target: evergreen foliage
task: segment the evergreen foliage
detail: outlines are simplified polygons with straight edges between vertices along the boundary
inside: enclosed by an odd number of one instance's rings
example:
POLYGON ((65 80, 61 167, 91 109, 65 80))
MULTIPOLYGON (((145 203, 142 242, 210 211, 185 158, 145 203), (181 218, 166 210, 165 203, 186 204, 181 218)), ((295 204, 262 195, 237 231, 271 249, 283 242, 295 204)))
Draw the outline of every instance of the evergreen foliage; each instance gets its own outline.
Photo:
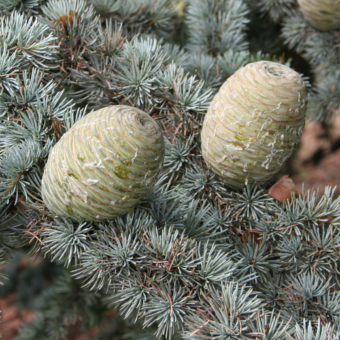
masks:
POLYGON ((312 93, 309 107, 310 117, 318 121, 324 121, 334 115, 339 107, 339 91, 338 86, 340 57, 339 56, 339 38, 338 31, 331 31, 325 32, 315 29, 306 22, 300 11, 295 11, 292 15, 285 17, 283 21, 282 35, 287 45, 303 55, 310 64, 312 68, 315 86, 312 93))
POLYGON ((7 261, 13 252, 25 245, 31 255, 40 252, 50 259, 65 264, 65 276, 53 284, 39 300, 40 317, 23 327, 17 340, 67 338, 67 323, 82 318, 87 325, 97 324, 106 307, 115 308, 130 325, 139 320, 146 329, 143 334, 137 326, 125 335, 127 339, 152 339, 149 327, 158 339, 336 339, 340 337, 339 253, 340 235, 340 198, 334 197, 336 188, 327 188, 323 194, 316 189, 305 190, 282 204, 270 196, 267 189, 253 184, 235 192, 217 180, 202 159, 200 134, 205 113, 214 95, 225 80, 247 63, 262 60, 274 60, 291 66, 296 56, 292 49, 303 55, 313 74, 308 110, 310 117, 326 123, 339 108, 339 31, 321 32, 311 27, 303 18, 294 0, 203 0, 181 1, 159 0, 48 0, 0 1, 0 224, 0 263, 7 261), (166 148, 164 164, 158 181, 136 208, 123 216, 101 222, 75 221, 54 216, 44 205, 41 195, 41 180, 49 152, 62 135, 91 110, 117 104, 137 107, 156 119, 163 130, 166 148), (282 45, 278 52, 272 37, 262 30, 269 43, 261 48, 261 26, 257 33, 247 28, 256 23, 262 20, 275 32, 280 28, 282 45), (286 59, 282 53, 288 50, 294 59, 286 59))

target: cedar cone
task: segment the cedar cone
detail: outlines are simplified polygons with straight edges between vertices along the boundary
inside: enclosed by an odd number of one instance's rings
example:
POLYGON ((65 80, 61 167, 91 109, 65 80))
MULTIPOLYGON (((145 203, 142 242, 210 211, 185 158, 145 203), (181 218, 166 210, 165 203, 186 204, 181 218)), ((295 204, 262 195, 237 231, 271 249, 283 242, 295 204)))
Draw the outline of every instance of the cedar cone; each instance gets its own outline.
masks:
POLYGON ((73 220, 84 219, 94 221, 109 219, 121 215, 130 210, 146 195, 155 181, 163 162, 165 148, 162 133, 155 120, 139 109, 127 106, 111 106, 90 113, 75 123, 69 131, 65 133, 52 150, 45 167, 42 182, 42 197, 48 209, 55 214, 59 216, 69 217, 73 220))
POLYGON ((336 30, 336 29, 340 28, 340 0, 298 0, 301 12, 303 13, 304 17, 309 24, 313 27, 319 30, 324 31, 336 30))
POLYGON ((266 183, 274 174, 279 171, 283 163, 292 153, 299 141, 304 126, 305 118, 307 95, 306 85, 300 75, 290 68, 281 64, 267 61, 260 61, 243 66, 223 84, 211 103, 205 118, 202 131, 202 154, 205 161, 218 178, 228 186, 234 188, 239 188, 249 183, 266 183))

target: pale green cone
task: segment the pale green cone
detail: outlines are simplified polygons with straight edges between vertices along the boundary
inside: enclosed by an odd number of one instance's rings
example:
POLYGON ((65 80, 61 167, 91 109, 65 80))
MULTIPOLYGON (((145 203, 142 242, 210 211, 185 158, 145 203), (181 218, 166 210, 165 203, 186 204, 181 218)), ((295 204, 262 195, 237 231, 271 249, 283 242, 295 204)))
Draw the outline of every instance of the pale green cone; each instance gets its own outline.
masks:
POLYGON ((290 68, 281 64, 267 61, 260 61, 255 63, 251 63, 240 69, 223 84, 211 103, 205 117, 201 136, 202 140, 202 155, 209 168, 215 173, 220 180, 230 187, 236 188, 256 182, 261 183, 267 182, 273 175, 279 171, 283 163, 292 153, 299 141, 304 126, 307 96, 306 86, 299 74, 290 68))
POLYGON ((304 17, 309 24, 313 27, 317 29, 322 31, 326 31, 335 30, 340 28, 340 0, 298 0, 301 12, 303 13, 304 17))
POLYGON ((163 162, 165 149, 162 133, 156 121, 141 110, 127 106, 111 106, 92 112, 74 124, 71 128, 52 149, 45 167, 42 182, 42 197, 48 209, 57 215, 68 217, 74 220, 81 219, 96 221, 108 219, 121 215, 133 208, 148 192, 154 183, 163 162))

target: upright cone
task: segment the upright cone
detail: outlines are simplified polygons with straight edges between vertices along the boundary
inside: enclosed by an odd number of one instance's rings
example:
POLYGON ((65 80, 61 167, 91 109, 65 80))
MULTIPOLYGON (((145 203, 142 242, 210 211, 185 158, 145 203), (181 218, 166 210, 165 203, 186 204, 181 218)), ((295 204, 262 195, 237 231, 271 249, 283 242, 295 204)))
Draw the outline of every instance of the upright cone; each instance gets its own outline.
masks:
POLYGON ((202 132, 202 154, 207 164, 220 180, 230 187, 237 188, 254 182, 263 183, 268 181, 281 167, 283 163, 292 153, 299 141, 304 126, 307 95, 305 83, 298 73, 288 67, 281 64, 267 61, 251 63, 240 69, 224 83, 210 105, 204 121, 202 132))
POLYGON ((307 22, 313 27, 317 29, 322 31, 326 31, 335 30, 340 28, 340 0, 298 0, 301 12, 302 12, 307 22))
POLYGON ((44 172, 42 183, 42 197, 48 209, 57 215, 68 217, 74 220, 83 219, 94 221, 109 219, 122 214, 133 208, 148 192, 155 181, 163 162, 165 149, 162 133, 156 121, 141 110, 127 106, 112 106, 90 113, 80 120, 64 135, 51 151, 44 172))

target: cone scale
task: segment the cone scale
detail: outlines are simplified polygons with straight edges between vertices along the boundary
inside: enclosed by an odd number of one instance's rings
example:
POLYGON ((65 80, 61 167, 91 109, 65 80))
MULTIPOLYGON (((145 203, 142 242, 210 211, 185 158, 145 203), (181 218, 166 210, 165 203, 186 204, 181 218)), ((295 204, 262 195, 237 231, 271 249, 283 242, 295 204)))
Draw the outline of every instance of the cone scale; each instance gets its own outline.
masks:
POLYGON ((109 219, 123 214, 133 208, 147 193, 155 181, 163 162, 164 154, 164 143, 162 133, 156 121, 141 110, 127 106, 111 106, 92 112, 74 124, 70 130, 62 136, 51 152, 44 170, 42 185, 42 197, 48 209, 56 215, 70 218, 74 220, 84 219, 94 221, 109 219))
POLYGON ((245 66, 240 69, 224 83, 210 105, 204 121, 202 132, 202 155, 209 168, 214 172, 219 179, 231 188, 238 188, 255 182, 264 183, 271 179, 280 169, 285 160, 290 156, 298 143, 304 126, 307 95, 306 86, 298 73, 282 64, 266 61, 260 61, 245 66))

